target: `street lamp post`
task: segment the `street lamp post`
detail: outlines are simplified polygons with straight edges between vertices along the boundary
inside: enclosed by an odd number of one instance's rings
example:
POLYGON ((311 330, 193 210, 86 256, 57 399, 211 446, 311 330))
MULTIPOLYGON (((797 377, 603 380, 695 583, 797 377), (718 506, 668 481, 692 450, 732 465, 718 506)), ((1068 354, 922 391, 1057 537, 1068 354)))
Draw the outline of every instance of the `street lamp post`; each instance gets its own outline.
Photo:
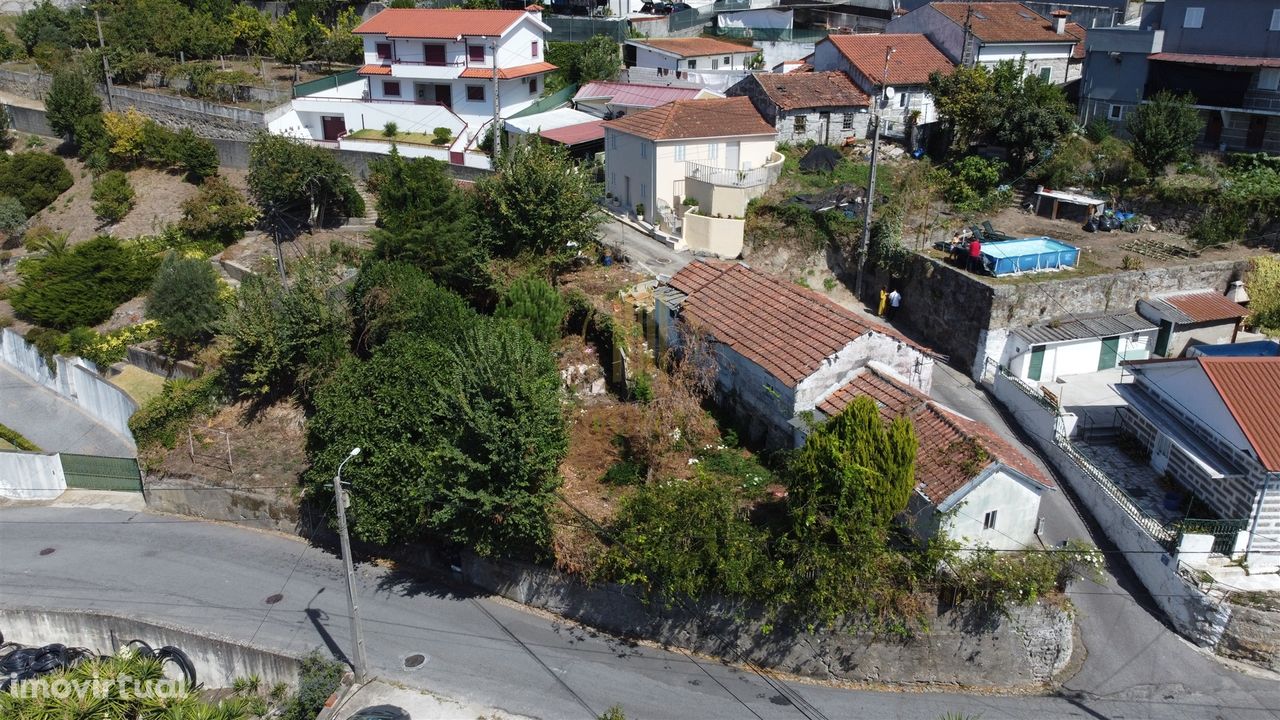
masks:
POLYGON ((355 446, 340 464, 334 479, 334 487, 338 518, 341 549, 345 567, 352 640, 354 647, 352 662, 356 681, 361 683, 367 678, 368 666, 357 601, 354 570, 345 512, 347 503, 347 497, 341 481, 341 473, 345 464, 360 454, 361 448, 355 446))
POLYGON ((886 52, 884 70, 882 77, 880 97, 877 101, 877 111, 873 120, 875 125, 870 163, 869 180, 866 202, 864 226, 857 259, 854 294, 856 298, 861 298, 863 290, 865 268, 869 247, 871 228, 873 199, 875 191, 876 174, 881 127, 881 114, 886 108, 890 57, 895 51, 895 47, 889 47, 886 52))

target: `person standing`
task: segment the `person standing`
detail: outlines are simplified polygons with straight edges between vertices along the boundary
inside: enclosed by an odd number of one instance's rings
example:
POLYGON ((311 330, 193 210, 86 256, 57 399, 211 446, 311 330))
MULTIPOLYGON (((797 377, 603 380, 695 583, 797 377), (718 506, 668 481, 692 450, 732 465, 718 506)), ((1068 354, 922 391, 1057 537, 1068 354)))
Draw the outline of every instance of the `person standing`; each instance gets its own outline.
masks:
POLYGON ((969 265, 968 270, 973 273, 980 274, 982 266, 981 259, 981 242, 977 236, 974 236, 969 243, 969 265))
POLYGON ((887 319, 893 320, 896 316, 900 307, 902 298, 897 289, 893 289, 889 294, 887 298, 888 302, 888 312, 887 319))
POLYGON ((879 293, 879 299, 877 315, 881 317, 885 317, 888 296, 887 287, 881 286, 879 293))

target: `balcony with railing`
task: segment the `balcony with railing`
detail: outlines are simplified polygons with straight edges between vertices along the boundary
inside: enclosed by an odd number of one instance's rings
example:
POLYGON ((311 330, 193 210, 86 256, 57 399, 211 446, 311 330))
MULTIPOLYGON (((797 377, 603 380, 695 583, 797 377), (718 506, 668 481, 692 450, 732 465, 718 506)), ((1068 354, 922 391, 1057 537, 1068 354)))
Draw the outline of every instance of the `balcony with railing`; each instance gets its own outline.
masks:
POLYGON ((772 152, 763 166, 749 169, 739 169, 719 167, 693 162, 685 162, 685 178, 725 187, 748 188, 773 185, 780 175, 783 159, 780 153, 772 152))

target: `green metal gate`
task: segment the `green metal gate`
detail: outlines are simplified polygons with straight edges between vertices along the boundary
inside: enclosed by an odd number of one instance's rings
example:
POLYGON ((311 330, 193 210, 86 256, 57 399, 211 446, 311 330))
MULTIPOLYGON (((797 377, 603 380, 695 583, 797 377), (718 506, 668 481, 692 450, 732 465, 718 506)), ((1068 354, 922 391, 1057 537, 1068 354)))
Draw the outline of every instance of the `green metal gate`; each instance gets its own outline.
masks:
POLYGON ((59 456, 68 488, 115 491, 142 492, 141 474, 136 459, 93 456, 62 453, 59 456))

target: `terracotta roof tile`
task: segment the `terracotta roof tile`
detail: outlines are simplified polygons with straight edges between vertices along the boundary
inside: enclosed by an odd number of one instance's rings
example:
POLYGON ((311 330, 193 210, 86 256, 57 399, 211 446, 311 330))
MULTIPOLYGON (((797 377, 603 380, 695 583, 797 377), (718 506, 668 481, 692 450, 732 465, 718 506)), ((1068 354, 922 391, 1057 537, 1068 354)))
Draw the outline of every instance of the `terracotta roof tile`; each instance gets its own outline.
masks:
POLYGON ((392 74, 392 69, 390 65, 369 64, 361 67, 356 74, 363 75, 388 76, 392 74))
POLYGON ((375 34, 398 38, 455 39, 458 35, 499 37, 514 24, 529 14, 519 10, 482 10, 393 8, 383 10, 353 30, 354 34, 375 34))
POLYGON ((1280 357, 1205 357, 1197 359, 1268 472, 1280 472, 1280 412, 1276 411, 1280 403, 1280 357))
POLYGON ((1041 16, 1021 3, 1001 2, 934 2, 929 5, 962 27, 969 16, 970 32, 981 41, 985 43, 1039 42, 1075 42, 1084 38, 1070 33, 1060 35, 1056 33, 1053 22, 1041 16))
POLYGON ((684 57, 698 57, 750 52, 755 54, 756 50, 752 45, 744 45, 711 38, 695 37, 688 38, 670 38, 635 40, 628 41, 633 44, 645 46, 684 57))
POLYGON ((933 401, 927 396, 900 380, 867 365, 848 383, 827 397, 817 408, 830 417, 842 412, 855 397, 865 395, 875 400, 885 420, 907 415, 914 423, 919 444, 916 461, 917 489, 934 504, 941 503, 968 483, 973 477, 965 468, 986 469, 974 464, 979 449, 991 458, 1045 486, 1054 487, 1054 483, 1024 454, 986 425, 966 417, 933 401))
MULTIPOLYGON (((558 67, 548 62, 538 62, 513 67, 499 68, 498 74, 500 79, 511 79, 555 71, 558 67)), ((472 79, 492 79, 492 68, 472 67, 466 67, 458 77, 472 79)))
POLYGON ((605 127, 652 140, 759 135, 776 135, 776 130, 763 119, 748 98, 743 97, 680 100, 647 110, 630 113, 620 118, 605 123, 605 127))
POLYGON ((765 93, 779 108, 786 110, 828 107, 865 107, 870 105, 869 97, 857 88, 846 73, 835 71, 823 72, 758 73, 751 76, 758 82, 765 93))
POLYGON ((687 295, 681 306, 681 314, 684 319, 761 367, 788 386, 793 387, 820 367, 823 361, 854 340, 870 332, 876 332, 917 347, 892 329, 864 319, 819 294, 737 263, 694 261, 669 281, 669 286, 687 295))
POLYGON ((703 92, 702 88, 691 87, 687 88, 637 83, 627 83, 604 81, 593 81, 583 86, 574 96, 574 102, 605 99, 611 104, 632 107, 656 107, 676 100, 693 99, 703 92))
POLYGON ((872 35, 832 35, 821 42, 829 42, 864 76, 875 85, 881 84, 887 50, 891 47, 895 49, 889 64, 889 80, 891 85, 919 85, 927 82, 931 73, 936 71, 945 74, 951 73, 955 66, 923 34, 876 34, 872 35))
POLYGON ((539 135, 545 139, 565 145, 574 145, 604 139, 603 121, 598 120, 585 123, 546 130, 539 131, 539 135))

